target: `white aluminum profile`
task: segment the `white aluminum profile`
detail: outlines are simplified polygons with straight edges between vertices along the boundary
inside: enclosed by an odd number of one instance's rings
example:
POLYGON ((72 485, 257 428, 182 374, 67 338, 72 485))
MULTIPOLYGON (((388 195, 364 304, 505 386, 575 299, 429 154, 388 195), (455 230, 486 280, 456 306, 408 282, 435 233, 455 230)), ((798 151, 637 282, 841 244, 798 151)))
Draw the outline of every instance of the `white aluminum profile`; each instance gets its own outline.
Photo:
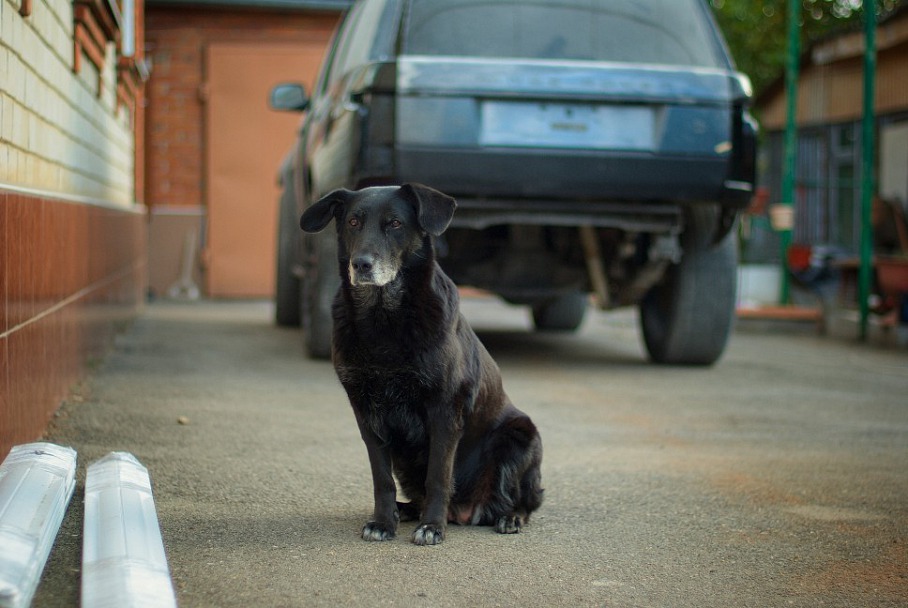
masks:
POLYGON ((77 454, 73 449, 43 442, 15 446, 0 466, 0 608, 23 608, 29 606, 74 490, 77 454))
POLYGON ((132 454, 121 452, 113 452, 89 466, 86 479, 81 604, 83 608, 176 607, 176 601, 155 509, 148 471, 132 454))

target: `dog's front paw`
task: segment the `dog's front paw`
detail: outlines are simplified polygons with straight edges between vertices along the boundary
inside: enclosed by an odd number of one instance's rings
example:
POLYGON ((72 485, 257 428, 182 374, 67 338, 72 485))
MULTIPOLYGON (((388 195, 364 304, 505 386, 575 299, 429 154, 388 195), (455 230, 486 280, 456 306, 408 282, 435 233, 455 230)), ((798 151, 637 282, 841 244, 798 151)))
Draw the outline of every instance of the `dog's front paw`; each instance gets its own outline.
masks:
POLYGON ((390 524, 372 521, 364 525, 361 536, 363 540, 370 541, 385 541, 392 540, 396 534, 396 528, 390 524))
POLYGON ((518 515, 506 515, 498 518, 495 527, 496 532, 503 534, 508 534, 519 533, 523 525, 523 518, 518 515))
POLYGON ((422 546, 439 544, 444 540, 445 530, 444 526, 436 524, 421 524, 412 534, 412 543, 422 546))

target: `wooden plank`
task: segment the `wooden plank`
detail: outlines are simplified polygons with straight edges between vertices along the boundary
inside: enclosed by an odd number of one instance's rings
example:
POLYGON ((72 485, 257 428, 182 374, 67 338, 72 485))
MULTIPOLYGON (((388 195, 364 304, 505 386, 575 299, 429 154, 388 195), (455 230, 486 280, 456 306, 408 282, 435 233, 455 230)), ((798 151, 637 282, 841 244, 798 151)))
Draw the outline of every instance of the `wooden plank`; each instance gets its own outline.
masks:
POLYGON ((745 307, 736 309, 738 318, 747 319, 782 320, 797 321, 813 321, 820 322, 823 318, 823 311, 817 308, 790 306, 767 306, 763 307, 745 307))

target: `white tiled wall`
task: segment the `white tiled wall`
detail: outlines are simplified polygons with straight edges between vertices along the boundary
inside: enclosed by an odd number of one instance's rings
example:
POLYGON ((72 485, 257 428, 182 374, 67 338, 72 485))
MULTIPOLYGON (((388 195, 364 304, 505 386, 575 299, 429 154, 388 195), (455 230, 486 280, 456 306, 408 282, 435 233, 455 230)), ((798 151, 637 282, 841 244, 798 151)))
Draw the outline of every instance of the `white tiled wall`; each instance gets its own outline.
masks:
POLYGON ((83 57, 81 74, 73 73, 73 8, 71 0, 33 0, 32 14, 26 18, 19 14, 20 0, 0 0, 0 184, 87 197, 110 203, 129 205, 134 201, 134 141, 128 108, 116 105, 115 50, 109 43, 99 96, 96 66, 83 57))

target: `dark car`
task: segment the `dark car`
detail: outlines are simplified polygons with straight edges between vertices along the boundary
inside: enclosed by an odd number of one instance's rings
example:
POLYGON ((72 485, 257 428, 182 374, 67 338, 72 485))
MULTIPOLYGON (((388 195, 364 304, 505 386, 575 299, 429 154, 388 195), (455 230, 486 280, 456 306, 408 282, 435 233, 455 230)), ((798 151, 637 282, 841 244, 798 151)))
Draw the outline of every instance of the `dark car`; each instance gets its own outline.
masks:
POLYGON ((338 284, 333 231, 304 237, 297 226, 302 209, 333 189, 420 182, 456 197, 459 206, 451 228, 439 239, 440 264, 456 283, 492 291, 512 303, 530 306, 538 330, 574 330, 584 317, 590 292, 600 307, 639 306, 644 340, 652 360, 663 363, 712 364, 723 353, 734 317, 737 253, 732 227, 737 213, 749 203, 754 178, 755 128, 748 112, 751 95, 747 78, 736 71, 705 1, 699 0, 362 0, 354 5, 338 29, 311 98, 299 84, 278 85, 272 92, 273 108, 306 112, 296 147, 288 154, 280 173, 283 188, 278 259, 277 321, 287 325, 302 323, 307 351, 317 357, 330 354, 330 304, 338 284))

